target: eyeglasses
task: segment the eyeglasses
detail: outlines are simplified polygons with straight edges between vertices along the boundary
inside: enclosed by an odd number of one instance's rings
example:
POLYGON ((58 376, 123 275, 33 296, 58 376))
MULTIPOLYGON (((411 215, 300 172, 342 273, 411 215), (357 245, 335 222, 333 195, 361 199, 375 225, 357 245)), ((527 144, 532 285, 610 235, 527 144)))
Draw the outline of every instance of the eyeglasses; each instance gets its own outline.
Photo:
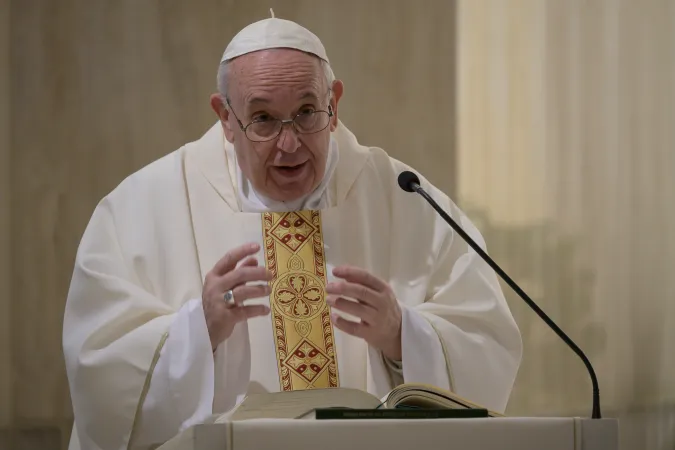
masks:
POLYGON ((330 122, 330 118, 334 115, 332 108, 328 105, 328 111, 308 109, 301 112, 291 119, 282 120, 269 116, 262 118, 257 118, 252 121, 248 125, 244 126, 232 108, 229 98, 226 97, 226 103, 234 115, 242 131, 244 132, 248 139, 254 142, 264 142, 272 140, 279 136, 284 125, 290 123, 298 134, 312 134, 317 133, 327 128, 330 122))

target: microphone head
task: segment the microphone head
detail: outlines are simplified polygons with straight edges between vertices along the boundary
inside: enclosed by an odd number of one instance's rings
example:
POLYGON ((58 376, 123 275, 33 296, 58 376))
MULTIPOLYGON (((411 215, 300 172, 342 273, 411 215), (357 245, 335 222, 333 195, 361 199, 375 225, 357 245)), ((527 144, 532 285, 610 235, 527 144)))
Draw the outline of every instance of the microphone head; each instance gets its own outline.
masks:
POLYGON ((418 176, 414 173, 410 171, 404 171, 399 174, 398 179, 398 183, 401 189, 407 192, 415 192, 415 185, 420 186, 420 180, 418 176))

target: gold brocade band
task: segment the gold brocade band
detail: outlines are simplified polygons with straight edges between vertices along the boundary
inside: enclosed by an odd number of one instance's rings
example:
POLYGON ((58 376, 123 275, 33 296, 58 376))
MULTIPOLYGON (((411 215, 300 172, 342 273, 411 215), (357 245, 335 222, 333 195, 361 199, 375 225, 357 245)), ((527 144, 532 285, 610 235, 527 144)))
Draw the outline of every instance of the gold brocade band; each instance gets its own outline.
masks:
POLYGON ((263 213, 263 235, 266 268, 272 273, 270 302, 281 391, 287 391, 320 388, 339 387, 338 367, 334 343, 334 332, 326 299, 326 268, 320 211, 299 211, 283 213, 263 213))

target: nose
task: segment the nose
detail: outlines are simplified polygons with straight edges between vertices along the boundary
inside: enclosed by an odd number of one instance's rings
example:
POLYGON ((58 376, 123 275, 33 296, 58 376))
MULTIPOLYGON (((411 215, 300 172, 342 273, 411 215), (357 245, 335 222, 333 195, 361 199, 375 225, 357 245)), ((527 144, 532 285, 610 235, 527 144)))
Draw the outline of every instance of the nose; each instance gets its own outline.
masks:
POLYGON ((277 147, 281 150, 288 153, 294 153, 300 146, 300 142, 297 134, 292 124, 284 124, 282 128, 281 132, 277 140, 277 147))

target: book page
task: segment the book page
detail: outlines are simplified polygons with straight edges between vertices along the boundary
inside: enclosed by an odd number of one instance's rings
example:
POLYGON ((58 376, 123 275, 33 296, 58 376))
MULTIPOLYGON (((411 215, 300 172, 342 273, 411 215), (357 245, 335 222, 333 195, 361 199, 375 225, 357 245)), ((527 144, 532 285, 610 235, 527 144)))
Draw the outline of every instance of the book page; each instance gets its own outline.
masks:
POLYGON ((367 409, 376 408, 381 404, 380 399, 364 391, 348 388, 329 388, 325 389, 317 389, 270 393, 248 395, 237 408, 220 416, 216 422, 220 423, 232 421, 266 418, 292 419, 313 417, 313 411, 318 408, 363 408, 367 409))

